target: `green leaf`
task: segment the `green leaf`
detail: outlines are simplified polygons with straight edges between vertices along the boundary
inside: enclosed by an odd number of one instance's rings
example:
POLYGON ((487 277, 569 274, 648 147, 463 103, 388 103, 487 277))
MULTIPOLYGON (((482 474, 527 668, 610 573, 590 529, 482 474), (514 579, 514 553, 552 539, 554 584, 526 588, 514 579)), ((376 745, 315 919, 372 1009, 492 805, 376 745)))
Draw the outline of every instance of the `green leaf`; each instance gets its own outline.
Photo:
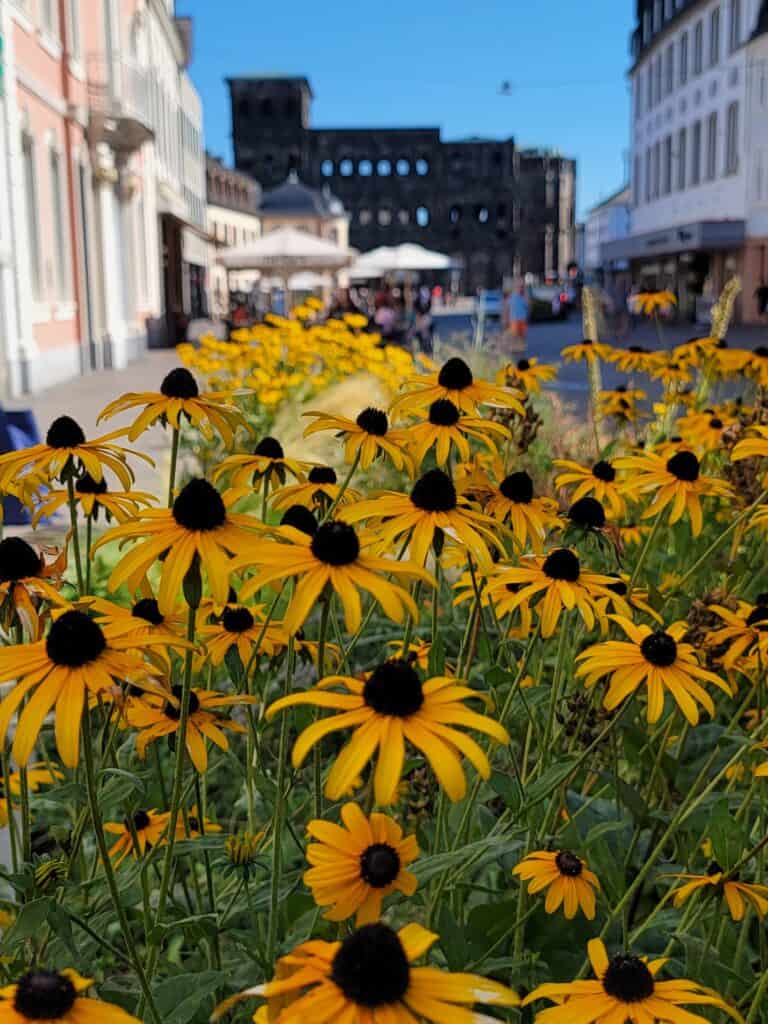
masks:
POLYGON ((445 955, 449 970, 454 971, 462 970, 467 961, 467 955, 466 942, 463 930, 454 917, 446 900, 441 904, 438 916, 438 929, 440 937, 440 945, 445 955))
POLYGON ((52 904, 48 898, 40 898, 29 903, 22 907, 14 924, 4 938, 0 948, 7 950, 11 950, 27 939, 38 934, 48 918, 52 904))
POLYGON ((517 814, 522 802, 522 795, 520 785, 515 775, 497 771, 493 771, 489 783, 492 788, 503 800, 507 808, 517 814))
POLYGON ((748 845, 744 831, 739 822, 735 818, 729 807, 728 797, 721 797, 711 810, 708 825, 708 833, 712 843, 714 860, 726 870, 734 866, 738 861, 744 847, 748 845))
POLYGON ((579 759, 577 755, 570 755, 565 757, 558 763, 549 768, 539 779, 526 787, 526 798, 525 809, 528 810, 555 791, 568 777, 579 759))
POLYGON ((216 989, 223 986, 227 980, 227 975, 220 971, 204 971, 199 973, 178 975, 163 981, 154 990, 155 1001, 164 1024, 189 1024, 203 1007, 206 1013, 200 1015, 201 1020, 207 1018, 212 1008, 209 1001, 216 989))
POLYGON ((104 801, 120 801, 126 799, 133 791, 142 800, 146 794, 146 789, 144 781, 134 774, 123 769, 110 768, 101 770, 99 777, 104 786, 100 799, 104 801))
POLYGON ((443 636, 439 629, 438 629, 434 642, 430 648, 428 672, 430 677, 443 675, 445 667, 445 648, 443 636))
POLYGON ((57 903, 53 903, 48 914, 47 921, 53 931, 61 940, 75 959, 80 960, 80 953, 75 942, 74 937, 71 920, 64 907, 57 903))

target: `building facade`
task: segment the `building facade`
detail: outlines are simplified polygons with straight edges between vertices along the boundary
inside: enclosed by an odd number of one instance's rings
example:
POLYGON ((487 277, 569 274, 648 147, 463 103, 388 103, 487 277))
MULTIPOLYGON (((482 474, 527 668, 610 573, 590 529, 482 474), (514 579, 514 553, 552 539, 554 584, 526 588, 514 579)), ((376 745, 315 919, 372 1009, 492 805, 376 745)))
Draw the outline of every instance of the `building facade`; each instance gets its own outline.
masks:
POLYGON ((603 246, 625 239, 630 235, 631 215, 631 189, 625 186, 595 206, 588 212, 584 226, 584 248, 583 269, 588 273, 605 270, 626 269, 626 261, 618 261, 625 265, 617 267, 616 262, 603 257, 603 246))
POLYGON ((222 319, 229 316, 229 289, 249 294, 257 284, 261 274, 251 271, 230 271, 228 277, 226 269, 217 263, 217 257, 224 249, 235 246, 245 246, 261 237, 262 228, 258 210, 261 198, 261 189, 257 182, 245 175, 226 167, 221 159, 208 154, 206 161, 207 211, 207 226, 210 239, 210 278, 211 314, 222 319))
POLYGON ((193 312, 196 289, 204 293, 207 254, 201 106, 185 70, 189 56, 189 26, 174 19, 172 0, 0 0, 0 30, 3 46, 3 95, 1 99, 0 218, 0 389, 6 397, 45 387, 98 367, 119 367, 145 350, 148 335, 167 339, 180 318, 193 312), (167 219, 178 234, 177 251, 168 243, 167 219))
POLYGON ((670 287, 677 292, 681 317, 699 318, 719 292, 726 278, 738 272, 745 286, 737 313, 746 322, 757 320, 756 289, 768 272, 768 4, 763 0, 636 0, 636 27, 631 40, 633 62, 630 72, 633 99, 631 133, 632 215, 631 237, 603 247, 606 258, 630 260, 634 279, 648 287, 670 287))
POLYGON ((463 263, 465 288, 499 287, 504 279, 527 272, 542 276, 564 271, 574 252, 575 162, 552 152, 519 150, 513 140, 470 139, 443 142, 438 128, 349 129, 313 129, 310 124, 312 90, 306 77, 264 76, 229 80, 236 167, 260 181, 265 189, 282 185, 293 170, 306 185, 320 190, 327 184, 350 214, 350 244, 362 251, 412 240, 446 253, 463 263))

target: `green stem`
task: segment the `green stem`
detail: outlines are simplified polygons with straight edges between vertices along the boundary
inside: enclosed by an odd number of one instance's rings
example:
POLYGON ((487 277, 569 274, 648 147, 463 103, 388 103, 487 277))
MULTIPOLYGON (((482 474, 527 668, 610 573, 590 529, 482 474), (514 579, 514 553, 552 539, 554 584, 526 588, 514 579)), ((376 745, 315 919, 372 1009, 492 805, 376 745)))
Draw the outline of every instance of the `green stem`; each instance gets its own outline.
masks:
POLYGON ((135 948, 128 920, 120 899, 119 889, 110 858, 102 821, 93 758, 93 742, 90 725, 89 711, 86 709, 82 717, 82 742, 85 770, 87 795, 93 827, 99 852, 113 905, 133 969, 136 974, 142 993, 142 1004, 146 1003, 156 1024, 163 1024, 154 1000, 147 976, 141 964, 135 948))
POLYGON ((8 814, 9 843, 11 851, 11 861, 14 874, 18 873, 19 867, 18 838, 16 829, 17 823, 15 817, 12 801, 10 783, 10 776, 11 774, 9 757, 7 751, 2 750, 2 759, 3 783, 7 802, 8 814))
POLYGON ((91 558, 92 534, 92 516, 86 516, 86 557, 85 580, 85 593, 90 593, 91 583, 91 576, 92 562, 91 558))
POLYGON ((651 530, 642 549, 641 553, 633 571, 628 587, 628 596, 629 596, 638 578, 652 547, 661 524, 663 513, 659 512, 657 515, 651 530))
POLYGON ((359 464, 361 453, 359 448, 347 474, 341 485, 334 501, 332 502, 323 518, 322 522, 330 520, 344 495, 359 464))
MULTIPOLYGON (((332 594, 326 594, 325 599, 321 599, 321 615, 318 646, 318 681, 325 677, 325 661, 327 633, 331 607, 332 594)), ((323 818, 322 767, 320 745, 316 744, 313 749, 313 812, 315 818, 323 818)))
MULTIPOLYGON (((206 805, 205 793, 201 784, 199 773, 195 772, 194 777, 196 800, 198 812, 198 823, 200 835, 204 840, 206 834, 205 829, 206 805)), ((204 848, 203 857, 209 906, 211 915, 215 916, 216 908, 215 890, 210 858, 208 850, 204 848)), ((212 961, 211 968, 221 970, 221 956, 218 929, 213 937, 211 944, 212 961)))
POLYGON ((78 596, 84 595, 84 586, 78 525, 76 498, 73 479, 70 474, 67 479, 68 503, 72 536, 73 548, 78 588, 78 596))
MULTIPOLYGON (((288 752, 289 715, 282 714, 278 751, 277 777, 275 791, 275 803, 273 813, 272 842, 272 871, 268 928, 266 950, 266 959, 268 963, 273 963, 277 942, 280 888, 282 869, 282 836, 286 799, 285 786, 286 764, 288 752)), ((290 637, 288 645, 286 676, 284 686, 284 695, 289 694, 292 687, 295 656, 294 638, 290 637)))
POLYGON ((169 508, 173 505, 174 499, 175 484, 180 440, 180 430, 177 426, 173 430, 169 472, 168 501, 167 503, 169 508))

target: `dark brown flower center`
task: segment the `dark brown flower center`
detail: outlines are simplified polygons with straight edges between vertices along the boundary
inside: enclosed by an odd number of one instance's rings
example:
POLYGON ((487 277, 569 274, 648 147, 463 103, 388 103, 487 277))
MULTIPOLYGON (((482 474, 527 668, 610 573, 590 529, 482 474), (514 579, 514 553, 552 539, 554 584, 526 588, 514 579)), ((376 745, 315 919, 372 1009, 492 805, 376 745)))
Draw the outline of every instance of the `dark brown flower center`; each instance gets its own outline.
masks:
POLYGON ((206 479, 194 478, 187 483, 175 500, 172 509, 172 514, 178 525, 189 531, 209 532, 220 527, 226 522, 226 508, 219 492, 206 479))
POLYGON ((5 582, 18 580, 39 575, 43 567, 41 556, 26 541, 19 537, 9 537, 0 541, 0 581, 5 582))
POLYGON ((717 874, 721 874, 723 870, 720 864, 713 860, 708 867, 706 872, 707 876, 711 877, 717 874))
POLYGON ((606 585, 607 589, 620 596, 626 595, 628 588, 626 583, 622 580, 619 579, 614 582, 606 585))
POLYGON ((424 696, 420 677, 409 662, 397 659, 385 662, 375 668, 366 681, 363 693, 365 703, 380 715, 406 718, 420 710, 424 702, 424 696))
POLYGON ((79 446, 86 442, 86 436, 79 424, 71 417, 65 415, 55 419, 49 428, 46 437, 46 444, 53 448, 71 448, 79 446))
POLYGON ((609 483, 614 481, 617 473, 609 461, 601 460, 593 465, 592 470, 592 475, 600 481, 609 483))
POLYGON ((601 529, 605 526, 606 518, 602 504, 596 498, 585 496, 574 503, 568 511, 568 517, 574 525, 587 529, 601 529))
POLYGON ((85 473, 75 481, 75 490, 81 494, 103 494, 107 492, 107 486, 106 481, 103 476, 101 481, 96 481, 89 473, 85 473))
POLYGON ((281 518, 281 525, 285 525, 290 526, 310 536, 314 536, 318 529, 318 523, 313 513, 303 506, 297 505, 293 505, 288 508, 281 518))
POLYGON ((17 983, 13 1006, 17 1014, 29 1020, 59 1020, 67 1015, 74 1005, 77 995, 73 982, 67 977, 54 971, 36 970, 25 974, 17 983))
POLYGON ((534 490, 532 479, 528 473, 524 471, 519 471, 509 475, 503 480, 499 486, 499 490, 504 497, 513 502, 523 504, 527 504, 531 502, 533 498, 534 490))
POLYGON ((648 354, 650 350, 641 346, 633 345, 628 347, 628 351, 633 353, 640 354, 648 354))
POLYGON ((454 426, 459 420, 460 414, 454 403, 447 399, 439 399, 432 403, 429 410, 429 421, 432 425, 448 427, 454 426))
POLYGON ((198 397, 199 389, 194 377, 186 368, 181 367, 171 370, 163 379, 160 390, 165 397, 179 399, 190 399, 198 397))
POLYGON ((719 417, 714 417, 710 419, 709 424, 710 428, 718 430, 723 428, 723 422, 719 417))
POLYGON ((359 540, 352 525, 337 521, 333 521, 319 525, 311 543, 311 550, 314 556, 320 561, 330 565, 339 566, 348 565, 356 561, 360 552, 359 540))
POLYGON ((530 364, 529 360, 525 359, 520 359, 517 363, 517 369, 522 372, 528 371, 530 368, 530 364))
POLYGON ((643 657, 654 666, 661 667, 669 667, 675 662, 677 655, 677 644, 673 637, 662 631, 656 631, 644 638, 640 646, 643 657))
POLYGON ((254 450, 254 455, 263 456, 269 459, 275 460, 284 458, 284 452, 280 442, 271 436, 267 436, 260 441, 254 450))
POLYGON ((385 436, 388 430, 388 419, 385 412, 373 407, 367 407, 357 416, 356 421, 357 425, 364 431, 369 434, 376 436, 385 436))
MULTIPOLYGON (((757 605, 748 616, 746 620, 747 625, 752 626, 758 626, 758 624, 765 623, 768 621, 768 608, 764 605, 757 605)), ((766 627, 758 627, 762 629, 766 627)))
POLYGON ((331 978, 348 1000, 360 1006, 370 1009, 398 1003, 409 989, 410 971, 408 960, 398 935, 382 922, 362 926, 344 939, 332 962, 331 978))
POLYGON ((244 607, 237 607, 233 608, 227 607, 224 611, 222 617, 222 623, 225 630, 229 632, 242 633, 252 628, 254 624, 254 618, 250 610, 244 607))
POLYGON ((459 391, 465 389, 473 384, 473 375, 468 365, 461 359, 457 357, 453 357, 446 362, 441 369, 438 376, 438 384, 446 389, 459 391))
POLYGON ((156 626, 163 624, 164 618, 160 612, 157 600, 154 598, 143 598, 133 605, 131 612, 133 617, 140 618, 156 626))
POLYGON ((412 503, 423 511, 432 512, 447 512, 456 508, 457 502, 457 496, 455 488, 449 477, 439 469, 432 469, 425 474, 415 483, 410 496, 412 503))
MULTIPOLYGON (((144 810, 139 809, 132 816, 132 820, 133 826, 137 833, 147 829, 151 823, 150 815, 144 810)), ((128 819, 126 819, 126 828, 130 828, 128 823, 128 819)))
POLYGON ((316 466, 311 469, 308 475, 309 482, 315 484, 335 484, 337 481, 337 475, 334 469, 328 466, 316 466))
POLYGON ((100 626, 84 613, 76 610, 71 610, 65 612, 52 623, 46 642, 46 649, 48 656, 55 664, 72 668, 81 667, 97 659, 106 648, 106 640, 100 626))
POLYGON ((555 858, 555 862, 559 872, 563 875, 570 877, 577 877, 581 875, 583 870, 583 863, 579 857, 568 851, 560 851, 555 858))
POLYGON ((695 482, 699 476, 699 459, 691 452, 685 451, 675 453, 667 462, 666 467, 667 471, 680 480, 686 482, 695 482))
POLYGON ((602 981, 603 988, 606 993, 620 1002, 629 1004, 642 1002, 653 995, 655 985, 653 977, 647 965, 638 957, 627 955, 617 955, 611 959, 602 981))
MULTIPOLYGON (((165 716, 175 721, 179 721, 181 717, 181 702, 183 690, 182 686, 176 685, 171 688, 172 695, 179 701, 179 705, 175 706, 169 702, 165 703, 163 710, 165 716)), ((189 698, 189 714, 190 716, 199 710, 200 706, 199 699, 194 691, 190 691, 189 698)))
POLYGON ((768 358, 768 347, 764 346, 759 346, 754 349, 753 354, 761 358, 768 358))
POLYGON ((366 848, 360 857, 361 873, 362 879, 374 888, 383 888, 390 884, 397 876, 400 870, 400 859, 396 850, 387 843, 376 843, 366 848))
POLYGON ((563 548, 553 551, 545 560, 542 567, 544 574, 552 579, 574 583, 579 579, 580 571, 580 563, 578 557, 571 551, 563 548))

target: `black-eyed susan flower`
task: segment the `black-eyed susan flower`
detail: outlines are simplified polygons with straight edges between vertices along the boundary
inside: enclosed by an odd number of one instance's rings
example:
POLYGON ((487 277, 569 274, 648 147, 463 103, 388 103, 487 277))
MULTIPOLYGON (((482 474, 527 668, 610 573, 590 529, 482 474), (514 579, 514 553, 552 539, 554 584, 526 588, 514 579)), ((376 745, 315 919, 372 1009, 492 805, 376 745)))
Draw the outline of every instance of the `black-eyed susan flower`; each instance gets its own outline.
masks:
POLYGON ((651 371, 650 376, 654 379, 658 379, 664 384, 667 395, 672 394, 682 397, 683 386, 691 383, 692 377, 689 364, 670 358, 667 362, 657 364, 651 371))
POLYGON ((636 625, 622 615, 611 616, 628 637, 628 641, 606 641, 590 646, 576 658, 583 663, 575 675, 584 679, 586 688, 591 689, 599 679, 609 676, 609 687, 604 699, 604 706, 612 711, 643 684, 647 687, 647 721, 653 725, 662 715, 666 691, 670 694, 691 725, 699 723, 699 705, 713 718, 715 710, 712 698, 700 683, 711 683, 731 697, 731 690, 727 683, 714 673, 699 666, 692 644, 681 641, 688 629, 685 622, 674 623, 665 629, 652 630, 648 625, 636 625))
POLYGON ((653 500, 642 514, 642 518, 651 518, 661 514, 666 508, 670 506, 669 523, 673 524, 679 521, 687 511, 690 520, 693 536, 699 536, 703 525, 703 517, 700 499, 707 496, 727 498, 732 496, 731 488, 724 480, 700 474, 700 461, 692 451, 679 449, 672 453, 663 455, 651 451, 629 456, 622 456, 613 461, 616 468, 626 470, 632 474, 631 487, 634 494, 653 494, 653 500))
POLYGON ((193 646, 184 635, 187 615, 177 610, 165 616, 161 613, 156 598, 144 595, 127 608, 104 598, 87 598, 79 603, 86 607, 97 623, 112 636, 120 638, 126 646, 145 651, 148 657, 161 656, 164 664, 168 664, 166 649, 185 650, 193 646))
POLYGON ((487 755, 474 740, 454 727, 459 726, 484 733, 500 744, 510 743, 505 729, 491 718, 468 709, 463 701, 482 696, 452 677, 435 677, 424 682, 411 664, 402 660, 390 660, 376 667, 364 681, 346 676, 328 676, 310 690, 289 695, 276 701, 267 710, 268 719, 289 707, 304 705, 333 709, 340 713, 316 722, 301 733, 293 748, 293 763, 298 769, 314 745, 331 732, 352 727, 353 736, 336 759, 327 778, 325 792, 333 801, 346 794, 362 769, 379 750, 374 778, 374 791, 377 804, 384 806, 395 802, 405 756, 405 741, 423 753, 450 799, 454 801, 462 799, 466 790, 466 781, 459 754, 466 756, 483 778, 489 778, 490 766, 487 755), (345 692, 332 692, 330 687, 341 686, 345 692))
POLYGON ((574 460, 564 459, 555 459, 553 465, 563 470, 555 479, 555 486, 569 489, 573 484, 577 485, 570 496, 572 503, 585 496, 591 495, 603 504, 608 506, 612 517, 619 518, 625 513, 626 505, 621 489, 622 482, 618 477, 616 465, 607 460, 600 460, 591 466, 583 466, 574 460))
POLYGON ((246 489, 266 479, 267 485, 284 484, 288 473, 301 482, 310 463, 287 457, 280 442, 272 436, 262 438, 251 453, 238 453, 227 456, 214 470, 212 477, 215 483, 224 476, 229 474, 231 486, 236 489, 246 489))
POLYGON ((749 658, 759 652, 760 658, 765 659, 768 655, 768 594, 759 595, 754 605, 744 601, 738 601, 736 609, 732 609, 720 604, 709 605, 708 609, 721 619, 724 625, 707 631, 706 645, 720 649, 725 645, 726 649, 718 654, 718 660, 728 672, 736 668, 742 658, 749 658))
POLYGON ((12 747, 13 758, 22 765, 28 761, 46 716, 55 707, 55 734, 58 751, 65 765, 74 769, 78 762, 81 718, 87 695, 111 691, 113 685, 127 682, 141 689, 159 689, 149 679, 156 671, 137 655, 125 649, 134 645, 102 628, 86 614, 77 610, 66 610, 53 621, 46 638, 26 645, 13 645, 0 648, 0 682, 15 679, 17 683, 0 704, 0 738, 5 736, 12 718, 28 695, 34 693, 19 715, 12 747))
POLYGON ((406 867, 418 857, 419 849, 414 835, 405 837, 396 821, 384 814, 374 813, 367 817, 356 803, 346 803, 341 810, 343 826, 317 819, 309 822, 307 832, 314 841, 308 845, 306 855, 310 868, 304 873, 303 880, 310 889, 317 906, 329 908, 323 916, 330 921, 342 921, 354 915, 358 926, 379 920, 383 899, 396 891, 410 897, 417 889, 417 880, 406 867))
POLYGON ((134 440, 156 423, 168 424, 175 430, 179 429, 184 418, 210 440, 216 431, 227 446, 231 446, 238 427, 245 426, 240 410, 231 402, 231 396, 225 392, 201 392, 193 375, 185 367, 177 367, 169 372, 162 381, 159 392, 127 393, 106 406, 99 415, 97 422, 111 418, 123 412, 144 406, 143 410, 127 430, 129 440, 134 440))
POLYGON ((367 470, 378 457, 387 456, 398 470, 411 469, 411 460, 407 449, 408 436, 404 430, 391 429, 386 411, 372 407, 365 407, 354 420, 342 416, 321 412, 308 412, 303 415, 315 417, 315 421, 304 430, 304 437, 322 431, 334 431, 344 442, 346 463, 352 463, 358 458, 361 470, 367 470))
POLYGON ((630 301, 636 312, 640 312, 647 316, 652 316, 657 313, 666 314, 677 304, 677 300, 673 292, 666 290, 651 292, 641 292, 631 297, 630 301))
POLYGON ((476 414, 476 406, 485 404, 510 409, 522 416, 526 414, 520 401, 521 395, 515 389, 475 379, 469 366, 461 358, 452 357, 443 366, 438 373, 410 378, 406 383, 413 387, 398 397, 391 407, 401 412, 425 410, 437 400, 448 399, 462 412, 471 415, 476 414))
POLYGON ((46 600, 53 605, 60 606, 68 603, 58 591, 66 565, 66 549, 54 553, 53 561, 46 561, 46 551, 39 551, 20 537, 8 537, 0 541, 0 619, 8 630, 16 615, 32 639, 37 639, 39 628, 38 608, 40 600, 46 600))
MULTIPOLYGON (((110 491, 104 478, 99 481, 95 480, 88 472, 76 479, 74 489, 76 502, 85 516, 97 521, 102 511, 107 522, 113 518, 118 522, 124 522, 139 513, 142 509, 155 503, 156 499, 151 493, 139 491, 110 491)), ((37 523, 41 518, 50 516, 68 504, 69 495, 67 490, 59 490, 48 493, 35 510, 33 524, 37 523)))
POLYGON ((622 547, 639 546, 651 528, 646 525, 631 522, 616 525, 615 528, 622 547))
POLYGON ((140 809, 134 812, 129 819, 119 822, 105 822, 104 827, 105 832, 119 837, 110 849, 109 854, 115 861, 116 868, 131 854, 135 860, 141 858, 150 850, 166 841, 170 815, 153 808, 148 810, 140 809), (134 832, 136 837, 134 842, 134 832))
POLYGON ((573 919, 580 908, 588 920, 593 920, 596 912, 596 890, 601 889, 597 877, 587 866, 584 860, 568 850, 537 851, 527 855, 513 869, 512 873, 528 883, 528 893, 532 895, 546 890, 545 912, 553 914, 562 906, 566 919, 573 919))
POLYGON ((720 450, 724 445, 723 434, 736 422, 736 418, 723 412, 709 409, 701 412, 691 412, 684 416, 679 418, 677 422, 677 429, 684 441, 699 450, 706 452, 720 450))
POLYGON ((383 558, 366 551, 378 538, 358 535, 353 527, 344 521, 332 520, 317 527, 312 535, 289 525, 280 526, 281 540, 257 540, 249 545, 247 554, 237 560, 234 568, 238 571, 256 565, 258 572, 241 585, 240 598, 247 600, 262 587, 279 581, 296 578, 296 586, 283 620, 284 627, 292 634, 299 630, 327 585, 336 591, 344 609, 347 630, 354 632, 359 628, 362 617, 359 590, 366 590, 379 603, 387 616, 397 622, 403 622, 406 611, 418 618, 418 611, 409 593, 402 587, 386 579, 386 574, 417 578, 432 584, 434 579, 420 565, 383 558))
POLYGON ((491 550, 500 547, 495 520, 474 509, 468 500, 458 495, 452 480, 441 469, 433 469, 421 476, 408 494, 390 491, 385 491, 376 498, 355 503, 343 509, 341 515, 345 522, 354 523, 364 519, 375 519, 377 523, 376 531, 383 546, 393 544, 406 533, 410 535, 409 549, 413 561, 420 566, 424 564, 437 531, 447 533, 465 547, 479 565, 489 567, 492 562, 491 550))
POLYGON ((649 374, 660 365, 666 361, 666 354, 658 351, 652 351, 642 346, 634 345, 625 349, 611 348, 606 360, 614 364, 620 372, 629 374, 638 372, 649 374))
POLYGON ((264 615, 263 606, 247 606, 229 603, 213 622, 207 623, 199 627, 197 634, 204 648, 205 655, 215 667, 220 665, 231 648, 237 649, 242 665, 247 665, 251 657, 256 651, 256 644, 260 643, 259 652, 272 657, 287 641, 287 634, 275 623, 270 623, 264 626, 264 615))
POLYGON ((495 489, 483 500, 483 507, 489 516, 508 523, 521 550, 525 550, 529 542, 534 551, 540 551, 548 529, 557 525, 557 504, 552 499, 535 497, 533 480, 527 472, 520 470, 507 475, 495 489))
POLYGON ((162 558, 162 571, 157 598, 160 611, 163 615, 173 613, 185 577, 195 561, 205 571, 210 591, 217 602, 222 605, 226 603, 232 566, 230 555, 243 553, 249 546, 258 523, 250 516, 229 512, 226 501, 212 485, 202 478, 195 478, 185 485, 169 509, 146 509, 135 519, 115 527, 102 536, 94 546, 94 551, 106 543, 139 540, 138 544, 122 557, 110 575, 108 586, 112 592, 125 583, 132 592, 138 591, 147 573, 157 560, 162 558))
POLYGON ((719 353, 719 360, 722 365, 733 373, 742 374, 756 381, 760 387, 768 387, 768 347, 761 345, 752 350, 732 350, 719 353))
POLYGON ((75 420, 65 415, 55 419, 46 433, 46 442, 0 455, 0 490, 6 491, 6 484, 24 476, 47 481, 58 480, 63 482, 80 476, 87 471, 94 480, 101 481, 105 467, 113 472, 125 489, 129 490, 134 478, 133 472, 126 461, 128 455, 138 456, 154 466, 153 460, 144 454, 115 444, 114 439, 125 436, 125 429, 118 430, 88 442, 83 430, 75 420))
MULTIPOLYGON (((532 613, 530 605, 526 602, 518 602, 517 597, 524 584, 513 582, 508 582, 501 571, 485 577, 480 592, 480 602, 482 607, 487 607, 492 602, 496 619, 501 620, 508 615, 518 615, 520 620, 519 628, 511 628, 508 632, 508 636, 520 639, 530 635, 532 624, 532 613)), ((477 600, 477 579, 473 580, 470 571, 465 571, 457 580, 454 586, 457 593, 453 603, 457 606, 470 600, 477 600)))
POLYGON ((331 466, 313 466, 309 471, 306 481, 287 485, 273 492, 271 503, 276 510, 283 510, 295 505, 300 505, 315 511, 324 511, 335 504, 340 505, 359 500, 361 496, 360 492, 347 486, 342 493, 342 487, 339 483, 336 471, 331 466))
POLYGON ((530 605, 533 599, 541 595, 541 600, 534 606, 540 620, 542 637, 547 638, 554 633, 563 610, 577 608, 588 628, 593 628, 595 620, 595 602, 597 598, 608 596, 607 585, 613 582, 612 577, 583 570, 578 555, 568 548, 558 548, 546 555, 533 555, 523 556, 518 565, 499 564, 491 575, 491 584, 508 585, 519 585, 520 589, 511 593, 508 602, 510 611, 522 605, 530 605))
MULTIPOLYGON (((207 771, 208 761, 206 738, 223 751, 230 749, 226 731, 243 734, 247 731, 245 725, 215 713, 221 708, 257 703, 256 698, 238 694, 224 694, 216 691, 193 688, 189 695, 189 710, 185 739, 187 752, 196 770, 201 774, 207 771)), ((148 745, 165 736, 175 735, 180 727, 182 686, 174 686, 171 691, 174 698, 173 702, 150 695, 132 700, 127 708, 126 717, 129 725, 138 730, 136 738, 136 749, 140 758, 144 759, 148 745)))
POLYGON ((610 593, 609 597, 599 602, 601 605, 631 619, 633 608, 661 623, 663 619, 651 606, 648 602, 648 593, 646 589, 637 586, 629 587, 630 577, 628 573, 620 573, 606 588, 610 593))
POLYGON ((599 410, 601 417, 606 418, 612 417, 619 423, 635 422, 639 417, 638 403, 647 398, 647 394, 639 388, 629 388, 621 384, 614 389, 599 391, 599 410))
POLYGON ((264 835, 263 831, 253 833, 247 830, 227 836, 224 845, 225 853, 229 869, 240 872, 247 879, 258 862, 261 851, 262 842, 264 835))
POLYGON ((82 995, 95 983, 92 979, 84 978, 71 968, 58 971, 49 970, 38 967, 22 976, 14 983, 0 989, 0 1020, 5 1024, 29 1024, 43 1020, 68 1024, 140 1024, 137 1018, 115 1005, 82 995))
POLYGON ((562 357, 568 362, 572 362, 584 360, 589 363, 599 359, 607 359, 611 350, 610 346, 588 338, 584 338, 579 342, 564 347, 561 351, 562 357))
POLYGON ((696 892, 714 889, 718 893, 722 894, 733 921, 741 921, 744 917, 747 905, 751 904, 761 921, 768 912, 768 886, 755 883, 742 882, 737 875, 732 876, 726 873, 720 865, 714 862, 708 868, 706 874, 679 873, 663 876, 684 880, 684 884, 672 890, 674 907, 679 907, 696 892))
POLYGON ((520 1000, 511 989, 473 974, 454 974, 434 968, 413 966, 413 962, 423 956, 440 937, 416 924, 409 924, 395 932, 382 922, 362 925, 339 942, 311 941, 298 946, 287 956, 278 961, 274 980, 244 991, 220 1004, 213 1015, 216 1020, 241 999, 256 997, 268 1000, 268 1020, 273 1024, 297 1024, 310 1021, 314 1024, 329 1024, 332 1020, 351 1024, 414 1024, 417 1019, 438 1024, 486 1024, 492 1019, 471 1009, 473 1005, 504 1007, 518 1006, 520 1000))
POLYGON ((741 1016, 712 990, 685 979, 658 981, 656 977, 667 961, 664 957, 649 961, 627 952, 609 958, 602 940, 596 938, 588 943, 588 954, 596 980, 579 980, 569 983, 548 983, 538 986, 523 1002, 523 1006, 545 998, 558 1005, 537 1013, 535 1024, 624 1024, 628 1021, 638 1024, 709 1024, 705 1018, 682 1008, 689 1004, 711 1006, 724 1011, 735 1020, 742 1021, 741 1016))
POLYGON ((408 428, 408 434, 412 442, 416 468, 420 467, 428 452, 434 448, 435 463, 439 466, 446 465, 454 449, 460 461, 467 461, 470 456, 469 437, 479 441, 493 454, 497 453, 496 443, 508 439, 510 435, 506 427, 491 420, 471 415, 462 415, 456 405, 448 399, 438 399, 430 405, 427 419, 408 428))
POLYGON ((731 453, 731 460, 735 462, 751 458, 768 458, 768 426, 755 425, 750 428, 750 435, 739 441, 734 446, 731 453))
POLYGON ((539 393, 542 389, 542 384, 550 382, 557 377, 557 366, 550 364, 543 364, 535 357, 526 357, 506 365, 497 375, 497 383, 520 387, 529 394, 539 393))

